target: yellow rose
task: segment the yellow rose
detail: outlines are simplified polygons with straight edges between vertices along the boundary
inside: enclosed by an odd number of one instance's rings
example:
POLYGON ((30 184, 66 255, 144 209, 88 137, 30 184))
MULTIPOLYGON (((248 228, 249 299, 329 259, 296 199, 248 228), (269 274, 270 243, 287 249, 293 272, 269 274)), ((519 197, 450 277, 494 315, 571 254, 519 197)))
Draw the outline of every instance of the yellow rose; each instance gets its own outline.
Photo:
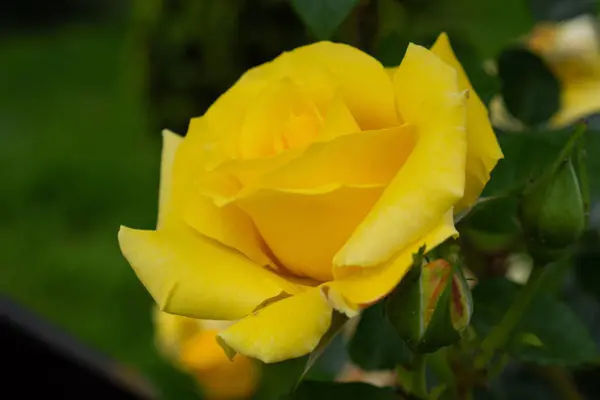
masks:
POLYGON ((475 202, 501 154, 485 110, 455 57, 445 34, 441 36, 431 50, 411 43, 400 66, 389 72, 376 60, 351 46, 323 41, 296 49, 246 73, 200 117, 192 119, 185 139, 165 131, 164 138, 158 229, 138 230, 122 227, 118 235, 122 252, 163 311, 195 318, 238 321, 219 335, 220 341, 235 351, 271 363, 311 353, 330 326, 334 308, 350 316, 389 293, 408 271, 414 253, 423 245, 430 249, 456 233, 452 213, 475 202))
POLYGON ((194 377, 201 386, 205 398, 214 400, 237 399, 250 398, 257 386, 259 372, 258 367, 253 361, 246 357, 236 357, 233 361, 229 360, 216 340, 216 335, 231 324, 231 322, 199 320, 169 314, 156 310, 155 315, 156 340, 158 349, 177 366, 194 377))
MULTIPOLYGON (((536 25, 524 40, 525 46, 545 60, 548 66, 558 80, 561 86, 560 100, 561 104, 559 111, 549 120, 549 125, 554 128, 560 128, 571 124, 584 117, 600 112, 600 40, 598 23, 595 17, 591 15, 584 15, 573 19, 557 23, 543 22, 536 25)), ((497 96, 491 101, 492 120, 495 126, 510 131, 520 131, 526 128, 508 112, 501 97, 497 96)))

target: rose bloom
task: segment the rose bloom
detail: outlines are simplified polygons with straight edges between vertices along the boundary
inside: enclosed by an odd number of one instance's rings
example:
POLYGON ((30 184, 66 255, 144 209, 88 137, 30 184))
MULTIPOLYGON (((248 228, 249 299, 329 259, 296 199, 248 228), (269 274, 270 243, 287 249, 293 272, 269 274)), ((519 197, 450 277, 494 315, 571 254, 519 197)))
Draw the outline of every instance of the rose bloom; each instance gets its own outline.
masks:
POLYGON ((313 350, 330 327, 333 309, 352 317, 390 292, 410 268, 413 254, 422 246, 431 249, 456 233, 452 215, 475 202, 501 154, 486 111, 454 55, 446 35, 441 35, 431 50, 411 43, 400 66, 389 71, 368 55, 348 45, 326 42, 312 44, 284 53, 272 61, 249 70, 200 117, 191 120, 186 138, 165 131, 163 150, 158 225, 156 230, 139 230, 122 227, 118 235, 122 252, 159 306, 164 312, 202 319, 238 321, 217 335, 224 348, 270 363, 305 355, 313 350))
MULTIPOLYGON (((600 112, 600 41, 598 21, 594 15, 585 15, 561 22, 539 22, 523 40, 525 46, 544 60, 559 82, 561 87, 560 100, 560 110, 549 120, 549 125, 554 128, 561 128, 575 122, 584 117, 600 112)), ((522 124, 509 113, 500 97, 496 96, 491 102, 492 120, 495 126, 508 131, 519 131, 525 128, 522 124)))
POLYGON ((215 339, 219 331, 229 326, 232 322, 200 320, 169 314, 156 310, 154 315, 156 344, 161 353, 176 366, 195 378, 202 389, 203 397, 210 400, 222 400, 250 398, 256 389, 259 377, 258 365, 246 357, 235 357, 234 361, 229 360, 215 339))

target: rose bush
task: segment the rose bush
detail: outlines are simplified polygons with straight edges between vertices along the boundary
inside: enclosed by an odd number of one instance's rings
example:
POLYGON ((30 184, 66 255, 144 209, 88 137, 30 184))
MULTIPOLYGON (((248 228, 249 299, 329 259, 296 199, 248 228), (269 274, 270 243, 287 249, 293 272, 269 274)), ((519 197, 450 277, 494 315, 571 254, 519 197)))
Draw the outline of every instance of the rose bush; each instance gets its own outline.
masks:
POLYGON ((122 227, 118 235, 122 252, 163 311, 195 318, 238 321, 219 334, 220 342, 237 352, 271 363, 308 354, 330 327, 333 309, 352 317, 390 292, 410 268, 413 254, 423 245, 430 249, 454 235, 453 214, 475 202, 502 154, 489 122, 487 112, 454 55, 446 35, 441 35, 431 50, 411 43, 399 67, 386 70, 378 61, 349 45, 321 42, 297 48, 247 72, 200 117, 192 119, 185 139, 165 131, 162 164, 158 225, 156 230, 139 230, 122 227))
POLYGON ((165 313, 156 309, 154 316, 156 345, 163 355, 181 369, 194 377, 200 386, 206 399, 219 400, 249 398, 256 390, 259 377, 258 365, 246 357, 236 357, 231 363, 215 339, 218 332, 228 327, 232 323, 227 321, 211 321, 194 319, 165 313))

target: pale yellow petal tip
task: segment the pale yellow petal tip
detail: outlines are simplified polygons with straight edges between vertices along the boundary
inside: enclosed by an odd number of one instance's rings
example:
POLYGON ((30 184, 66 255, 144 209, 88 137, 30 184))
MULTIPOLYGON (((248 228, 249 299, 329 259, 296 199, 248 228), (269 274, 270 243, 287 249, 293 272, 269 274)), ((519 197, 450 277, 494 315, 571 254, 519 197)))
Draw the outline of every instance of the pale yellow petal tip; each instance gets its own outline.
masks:
POLYGON ((441 32, 438 36, 436 43, 443 43, 449 45, 447 46, 451 46, 450 44, 450 40, 448 34, 445 32, 441 32))
POLYGON ((183 136, 176 133, 168 129, 163 129, 161 133, 163 138, 163 139, 172 138, 177 140, 178 139, 183 139, 183 136))
POLYGON ((124 225, 120 225, 117 235, 118 241, 122 252, 124 253, 124 249, 122 248, 126 245, 125 244, 130 236, 130 233, 135 230, 124 225))
POLYGON ((329 286, 325 285, 321 287, 321 292, 324 297, 332 308, 344 314, 349 318, 355 317, 359 315, 361 307, 349 301, 345 298, 341 292, 329 286))

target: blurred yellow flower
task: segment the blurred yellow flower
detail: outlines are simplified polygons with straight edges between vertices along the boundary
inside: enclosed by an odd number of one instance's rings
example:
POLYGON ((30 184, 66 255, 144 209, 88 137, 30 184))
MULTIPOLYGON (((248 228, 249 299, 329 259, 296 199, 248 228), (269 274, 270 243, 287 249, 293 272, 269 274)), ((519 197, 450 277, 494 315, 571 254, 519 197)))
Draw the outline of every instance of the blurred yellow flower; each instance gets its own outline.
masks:
MULTIPOLYGON (((544 59, 551 70, 557 78, 561 86, 561 105, 559 111, 554 115, 549 123, 551 127, 558 128, 571 124, 584 117, 600 112, 600 33, 596 17, 591 15, 584 15, 573 19, 557 23, 543 22, 536 25, 524 40, 527 47, 544 59)), ((493 125, 509 131, 518 131, 524 129, 523 125, 511 116, 504 106, 501 98, 497 95, 490 105, 493 125)))
POLYGON ((258 365, 247 357, 239 356, 230 361, 216 340, 217 333, 231 324, 224 321, 216 321, 198 320, 169 314, 156 310, 155 315, 156 343, 162 354, 169 359, 177 366, 194 377, 201 387, 205 398, 210 400, 243 399, 250 398, 256 388, 259 376, 258 365))
POLYGON ((456 233, 452 214, 475 202, 502 154, 488 119, 487 110, 473 90, 446 37, 442 34, 431 50, 411 43, 400 66, 387 71, 377 60, 351 46, 323 41, 287 52, 270 62, 249 70, 200 117, 192 119, 185 139, 165 131, 157 230, 139 230, 122 227, 118 235, 122 252, 163 311, 195 318, 238 321, 218 334, 225 348, 269 363, 302 356, 312 351, 330 327, 333 309, 353 316, 391 291, 410 268, 413 253, 423 246, 431 249, 456 233))

